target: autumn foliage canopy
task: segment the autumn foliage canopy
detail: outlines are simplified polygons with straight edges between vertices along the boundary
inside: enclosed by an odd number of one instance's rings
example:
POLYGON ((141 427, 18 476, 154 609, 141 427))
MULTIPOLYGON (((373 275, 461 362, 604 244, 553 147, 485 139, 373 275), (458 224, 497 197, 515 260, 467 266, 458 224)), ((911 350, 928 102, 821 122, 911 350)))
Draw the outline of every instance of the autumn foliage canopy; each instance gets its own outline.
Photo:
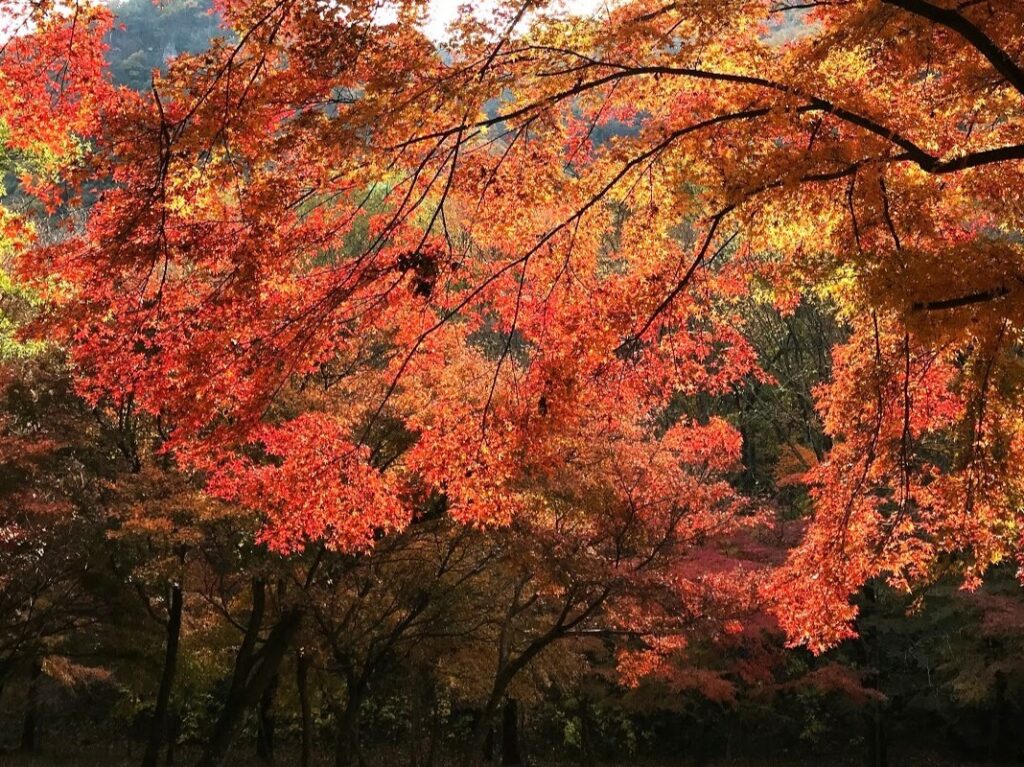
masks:
MULTIPOLYGON (((724 637, 771 613, 791 641, 820 652, 853 635, 857 589, 876 578, 907 591, 952 573, 973 588, 994 564, 1020 558, 1024 452, 1020 332, 1024 318, 1024 7, 1016 0, 846 0, 800 3, 777 0, 630 0, 578 17, 552 3, 509 0, 459 16, 443 45, 422 32, 427 2, 221 0, 226 34, 203 53, 177 55, 144 93, 112 86, 101 65, 110 15, 99 6, 24 8, 7 0, 0 10, 28 25, 8 38, 0 55, 0 125, 6 149, 32 157, 22 181, 60 233, 35 238, 31 213, 2 212, 13 271, 40 301, 20 338, 45 338, 66 347, 79 396, 101 411, 156 423, 152 460, 172 462, 210 501, 257 518, 256 540, 278 555, 364 552, 439 512, 473 529, 525 528, 556 558, 572 543, 595 582, 618 584, 590 595, 616 627, 656 636, 675 617, 651 589, 671 586, 681 614, 715 614, 724 637), (828 445, 820 454, 800 444, 781 484, 805 487, 812 511, 789 550, 769 554, 753 541, 773 524, 772 500, 743 489, 744 436, 731 419, 705 404, 774 379, 744 327, 752 303, 788 317, 809 300, 832 305, 846 332, 830 351, 831 375, 812 392, 828 445)), ((647 673, 684 643, 663 638, 622 662, 625 673, 647 673)))

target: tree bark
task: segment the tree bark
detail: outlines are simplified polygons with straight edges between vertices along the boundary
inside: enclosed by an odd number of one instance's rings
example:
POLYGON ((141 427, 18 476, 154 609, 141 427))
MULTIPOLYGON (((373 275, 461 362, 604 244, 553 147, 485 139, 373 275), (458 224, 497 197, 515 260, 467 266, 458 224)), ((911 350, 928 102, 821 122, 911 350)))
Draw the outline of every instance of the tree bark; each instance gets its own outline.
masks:
MULTIPOLYGON (((888 767, 888 739, 885 725, 884 704, 878 701, 870 701, 865 716, 867 750, 866 757, 867 767, 888 767)), ((881 654, 880 641, 876 631, 872 627, 866 626, 861 631, 861 645, 865 666, 871 670, 865 677, 865 685, 881 692, 881 654)), ((861 618, 868 616, 876 610, 877 595, 873 584, 868 584, 863 588, 866 604, 861 618)))
POLYGON ((170 727, 167 740, 166 755, 166 763, 169 767, 175 763, 175 756, 182 725, 182 714, 180 708, 176 710, 171 718, 170 727))
POLYGON ((431 726, 428 747, 423 767, 433 767, 439 751, 442 738, 442 718, 437 691, 432 679, 430 690, 430 708, 431 726))
POLYGON ((490 745, 487 739, 493 740, 493 728, 497 712, 513 679, 524 668, 544 649, 561 635, 549 631, 545 636, 538 638, 524 652, 502 666, 496 674, 490 695, 484 706, 477 724, 473 753, 481 755, 485 763, 489 763, 493 756, 493 741, 490 745))
POLYGON ((499 707, 515 677, 549 646, 563 638, 571 629, 581 623, 604 603, 610 593, 608 588, 592 600, 572 618, 569 617, 573 606, 572 600, 566 603, 556 623, 545 632, 531 641, 522 652, 511 658, 506 657, 499 663, 490 694, 479 719, 470 758, 481 758, 489 734, 499 707))
POLYGON ((887 750, 887 741, 881 704, 872 701, 867 717, 868 735, 868 767, 888 767, 887 750))
POLYGON ((276 674, 260 696, 257 715, 257 741, 256 745, 257 757, 266 764, 274 764, 274 735, 275 731, 274 700, 279 680, 276 674))
POLYGON ((34 752, 38 746, 38 699, 39 693, 38 689, 39 681, 42 675, 42 662, 38 659, 34 659, 32 664, 30 682, 28 691, 26 712, 24 717, 20 745, 21 751, 28 753, 34 752))
POLYGON ((165 647, 165 658, 149 737, 142 761, 142 767, 157 767, 160 748, 167 732, 169 702, 176 672, 183 607, 183 594, 180 582, 173 582, 170 587, 165 647))
POLYGON ((1013 756, 1011 746, 1013 738, 1007 734, 1012 732, 1010 724, 1012 720, 1007 699, 1007 676, 1005 672, 999 670, 995 675, 995 700, 989 740, 989 761, 1009 761, 1013 756))
POLYGON ((409 767, 420 767, 422 760, 420 754, 420 750, 423 737, 423 728, 424 710, 422 685, 420 674, 415 674, 409 697, 409 735, 408 739, 409 751, 409 767))
POLYGON ((336 767, 350 767, 361 763, 360 724, 359 720, 362 701, 362 691, 359 685, 352 685, 348 691, 348 698, 344 707, 339 707, 335 709, 336 727, 336 742, 335 763, 336 767))
POLYGON ((237 655, 231 686, 224 706, 204 751, 195 767, 220 767, 247 712, 257 703, 276 676, 284 658, 301 625, 303 613, 298 607, 284 613, 271 630, 259 652, 254 651, 264 610, 264 585, 259 581, 254 581, 253 588, 254 605, 244 639, 237 655))
POLYGON ((525 763, 522 756, 519 723, 520 709, 516 698, 505 698, 502 717, 502 739, 501 762, 504 767, 520 767, 525 763))
POLYGON ((308 672, 311 658, 303 650, 299 650, 296 659, 296 681, 301 713, 301 742, 300 767, 310 767, 312 747, 312 715, 309 697, 308 672))
POLYGON ((595 767, 596 763, 594 748, 594 742, 593 723, 591 710, 589 702, 585 697, 580 702, 579 710, 580 728, 580 758, 582 767, 595 767))
POLYGON ((477 749, 483 765, 492 765, 494 760, 494 734, 493 714, 487 718, 488 723, 484 728, 482 744, 479 749, 477 749))

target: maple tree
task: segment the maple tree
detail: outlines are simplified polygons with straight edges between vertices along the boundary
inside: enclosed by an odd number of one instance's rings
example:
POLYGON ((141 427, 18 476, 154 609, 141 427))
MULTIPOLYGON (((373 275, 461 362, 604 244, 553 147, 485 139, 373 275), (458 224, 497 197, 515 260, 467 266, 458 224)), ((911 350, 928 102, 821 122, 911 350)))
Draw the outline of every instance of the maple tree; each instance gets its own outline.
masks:
MULTIPOLYGON (((48 301, 46 329, 68 343, 82 393, 90 402, 158 419, 168 433, 166 445, 185 468, 206 473, 209 494, 260 513, 267 522, 260 539, 280 553, 298 552, 314 541, 343 552, 365 550, 377 535, 408 525, 416 495, 442 493, 447 512, 463 523, 502 524, 550 506, 542 492, 608 495, 609 513, 631 513, 651 525, 685 526, 694 540, 719 531, 723 485, 702 486, 701 471, 727 471, 736 453, 737 435, 725 422, 655 416, 680 394, 721 393, 756 367, 749 345, 729 326, 731 275, 706 277, 704 294, 676 302, 658 319, 659 349, 644 351, 619 344, 648 312, 636 299, 638 291, 653 295, 648 265, 619 256, 639 233, 623 225, 626 211, 604 206, 586 228, 556 223, 590 193, 585 177, 560 204, 535 204, 535 226, 550 230, 525 259, 516 250, 528 232, 504 226, 495 206, 486 221, 476 219, 479 192, 495 193, 486 176, 503 163, 490 138, 471 148, 454 132, 432 146, 379 154, 378 144, 406 140, 413 125, 404 110, 384 119, 374 101, 400 99, 410 76, 435 86, 447 69, 429 43, 402 19, 418 10, 411 4, 394 24, 377 25, 360 6, 339 12, 325 40, 323 19, 298 6, 224 8, 239 41, 218 41, 206 54, 180 56, 147 98, 122 91, 105 116, 87 172, 112 180, 92 207, 84 230, 23 259, 24 274, 46 277, 36 285, 48 301), (400 427, 397 448, 377 433, 385 420, 400 427), (322 70, 324 56, 353 63, 342 71, 322 70), (610 249, 604 230, 618 227, 622 241, 610 249), (406 73, 389 72, 400 48, 406 73), (286 67, 267 63, 284 53, 286 67)), ((210 761, 225 750, 241 711, 263 692, 305 610, 287 607, 255 669, 239 655, 237 705, 229 702, 211 745, 210 761)), ((503 156, 513 174, 534 173, 539 143, 530 141, 524 158, 510 141, 503 156)), ((678 252, 678 245, 648 236, 629 245, 678 252)))
POLYGON ((11 36, 0 53, 0 136, 58 235, 35 241, 28 217, 3 211, 3 237, 32 308, 30 330, 66 348, 78 395, 110 426, 132 476, 115 481, 124 508, 117 535, 160 552, 160 564, 137 571, 145 586, 174 582, 154 734, 165 730, 182 618, 181 575, 229 572, 234 587, 221 599, 225 620, 240 630, 225 698, 200 764, 220 762, 250 708, 260 706, 264 749, 276 687, 297 642, 296 681, 309 745, 309 674, 344 673, 346 699, 334 714, 352 755, 360 703, 382 640, 391 654, 457 611, 453 601, 419 603, 389 552, 418 557, 417 534, 441 515, 471 529, 478 556, 497 540, 508 549, 468 596, 511 601, 496 639, 497 673, 473 687, 482 701, 475 752, 521 670, 582 627, 630 637, 617 653, 624 682, 652 677, 729 701, 735 673, 674 663, 691 640, 737 644, 764 629, 766 604, 790 641, 819 653, 855 635, 858 590, 879 579, 906 591, 954 572, 974 588, 991 567, 1020 557, 1021 447, 1019 337, 1022 124, 1024 13, 1014 0, 840 0, 836 2, 628 0, 581 18, 545 2, 498 2, 489 14, 463 12, 441 49, 421 31, 428 2, 318 4, 307 0, 225 0, 216 6, 227 28, 204 52, 179 54, 139 92, 111 87, 101 65, 109 12, 96 7, 0 6, 32 30, 11 36), (813 512, 800 541, 781 562, 777 550, 737 553, 769 516, 764 492, 804 493, 813 512), (762 394, 788 412, 767 472, 756 455, 762 394), (814 308, 823 306, 814 363, 777 363, 814 308), (231 525, 251 557, 232 565, 207 538, 211 524, 231 525), (402 607, 382 618, 358 598, 365 588, 389 593, 402 607), (376 556, 390 579, 378 585, 359 567, 376 556))

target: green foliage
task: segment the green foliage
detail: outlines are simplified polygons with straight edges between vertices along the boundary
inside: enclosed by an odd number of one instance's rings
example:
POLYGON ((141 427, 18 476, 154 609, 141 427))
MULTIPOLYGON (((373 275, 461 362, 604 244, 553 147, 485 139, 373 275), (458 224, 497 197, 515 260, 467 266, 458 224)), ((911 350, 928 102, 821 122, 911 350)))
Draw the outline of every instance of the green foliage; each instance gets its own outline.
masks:
POLYGON ((18 337, 19 315, 23 315, 25 311, 37 305, 39 299, 23 286, 17 284, 6 271, 0 268, 0 362, 27 358, 40 352, 45 346, 43 342, 36 340, 24 340, 18 337))

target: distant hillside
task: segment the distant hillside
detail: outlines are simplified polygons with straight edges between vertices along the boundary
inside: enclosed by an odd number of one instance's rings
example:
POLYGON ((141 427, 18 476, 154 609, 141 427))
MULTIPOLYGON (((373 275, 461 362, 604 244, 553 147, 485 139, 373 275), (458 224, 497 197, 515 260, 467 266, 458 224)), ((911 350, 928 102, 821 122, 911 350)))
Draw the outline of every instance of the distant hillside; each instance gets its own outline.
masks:
POLYGON ((115 0, 110 4, 117 17, 118 24, 108 37, 109 46, 108 59, 115 82, 140 90, 149 88, 152 69, 163 69, 167 60, 181 52, 201 52, 208 47, 212 38, 226 34, 219 26, 219 17, 213 12, 210 0, 165 0, 155 3, 150 0, 115 0))

